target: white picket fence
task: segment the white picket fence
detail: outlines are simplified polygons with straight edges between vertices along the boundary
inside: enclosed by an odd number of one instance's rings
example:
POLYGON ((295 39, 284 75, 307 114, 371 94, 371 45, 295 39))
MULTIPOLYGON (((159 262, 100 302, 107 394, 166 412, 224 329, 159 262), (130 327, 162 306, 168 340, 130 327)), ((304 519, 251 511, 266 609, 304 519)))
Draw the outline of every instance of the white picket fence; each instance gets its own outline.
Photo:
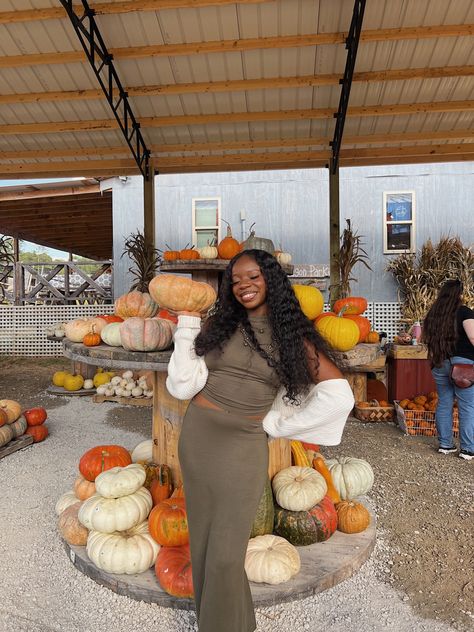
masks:
MULTIPOLYGON (((46 305, 22 306, 0 305, 0 354, 6 354, 14 356, 32 356, 36 357, 47 356, 58 357, 62 355, 62 343, 54 341, 49 341, 46 336, 46 329, 59 322, 64 322, 77 318, 113 312, 113 305, 46 305)), ((399 326, 400 311, 398 303, 389 303, 375 302, 369 304, 364 315, 368 317, 376 331, 386 333, 389 341, 393 340, 399 326)))

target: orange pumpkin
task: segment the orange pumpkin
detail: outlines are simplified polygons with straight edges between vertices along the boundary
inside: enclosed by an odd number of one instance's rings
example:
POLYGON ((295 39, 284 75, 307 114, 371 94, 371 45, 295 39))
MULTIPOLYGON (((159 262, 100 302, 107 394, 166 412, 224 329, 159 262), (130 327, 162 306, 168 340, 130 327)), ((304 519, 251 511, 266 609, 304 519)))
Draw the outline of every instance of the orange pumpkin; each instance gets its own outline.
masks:
POLYGON ((363 316, 344 313, 343 318, 351 320, 356 324, 359 330, 359 338, 358 343, 362 343, 366 338, 369 333, 371 328, 371 324, 369 320, 363 316))
POLYGON ((101 337, 99 333, 96 333, 95 328, 96 327, 92 326, 92 331, 88 333, 84 336, 83 341, 82 341, 85 346, 90 347, 97 346, 101 344, 101 337))
POLYGON ((327 312, 324 312, 318 315, 314 320, 314 322, 315 324, 319 322, 323 317, 330 316, 335 316, 337 315, 335 312, 331 311, 327 312))
POLYGON ((38 426, 28 426, 24 434, 32 435, 34 443, 40 442, 44 440, 48 436, 49 432, 46 423, 38 426))
POLYGON ((174 261, 179 259, 180 257, 180 251, 179 251, 168 250, 163 252, 163 259, 166 261, 174 261))
POLYGON ((367 300, 363 297, 347 297, 338 300, 333 304, 333 309, 337 314, 344 308, 346 308, 344 312, 345 315, 359 315, 363 313, 367 308, 367 300))
POLYGON ((8 416, 6 412, 1 408, 0 409, 0 427, 8 423, 8 416))
POLYGON ((149 290, 152 297, 162 308, 176 312, 184 311, 193 312, 206 312, 216 299, 216 292, 209 284, 202 282, 197 282, 185 277, 172 274, 159 274, 152 279, 149 284, 149 290))
POLYGON ((373 343, 371 344, 379 343, 380 339, 379 333, 371 329, 367 335, 365 339, 366 344, 367 343, 373 343))
POLYGON ((410 400, 409 399, 405 398, 399 402, 400 407, 405 409, 410 402, 410 400))
POLYGON ((76 479, 74 483, 74 492, 76 496, 79 500, 83 501, 92 496, 96 491, 95 483, 87 480, 80 474, 76 479))
POLYGON ((79 470, 83 477, 90 481, 95 481, 96 477, 102 472, 117 466, 125 467, 132 463, 130 452, 123 447, 118 445, 103 445, 96 446, 84 453, 79 462, 79 470))
POLYGON ((226 221, 227 225, 227 230, 226 237, 222 240, 221 240, 217 246, 219 258, 227 260, 231 259, 240 252, 240 245, 238 241, 233 238, 231 229, 230 225, 226 221))
POLYGON ((170 547, 181 546, 189 542, 189 535, 184 498, 168 498, 156 505, 152 510, 148 518, 149 531, 151 535, 160 545, 170 547))
POLYGON ((189 545, 175 547, 162 547, 159 552, 155 564, 155 573, 161 588, 169 594, 181 598, 193 598, 194 594, 192 575, 191 558, 189 545))
POLYGON ((168 499, 172 492, 171 471, 168 465, 158 465, 155 469, 154 476, 149 487, 153 502, 153 506, 157 505, 164 500, 168 499))
POLYGON ((125 319, 137 316, 144 318, 150 318, 154 316, 158 308, 158 306, 148 293, 135 290, 121 296, 115 301, 115 311, 121 318, 125 319))
POLYGON ((184 498, 185 494, 184 493, 184 486, 182 485, 177 487, 176 487, 171 495, 172 498, 184 498))
POLYGON ((191 260, 200 259, 200 256, 198 251, 191 248, 186 248, 179 251, 179 259, 184 260, 191 260))

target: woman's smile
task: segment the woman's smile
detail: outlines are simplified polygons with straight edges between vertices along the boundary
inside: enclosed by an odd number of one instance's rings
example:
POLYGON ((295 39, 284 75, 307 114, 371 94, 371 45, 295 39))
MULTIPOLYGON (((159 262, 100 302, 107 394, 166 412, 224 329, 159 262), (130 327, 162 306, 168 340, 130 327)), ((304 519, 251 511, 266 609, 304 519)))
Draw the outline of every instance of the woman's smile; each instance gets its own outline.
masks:
POLYGON ((254 259, 248 256, 243 256, 235 262, 232 271, 232 291, 235 299, 254 315, 264 315, 267 313, 266 292, 266 284, 265 279, 259 267, 254 259))

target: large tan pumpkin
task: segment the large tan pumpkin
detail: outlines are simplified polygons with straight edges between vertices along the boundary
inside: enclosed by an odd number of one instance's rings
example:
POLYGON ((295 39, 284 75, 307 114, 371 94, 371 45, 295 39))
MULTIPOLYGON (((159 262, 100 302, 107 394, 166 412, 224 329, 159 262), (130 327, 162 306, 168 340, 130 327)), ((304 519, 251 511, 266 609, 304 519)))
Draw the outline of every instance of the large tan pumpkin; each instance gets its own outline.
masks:
POLYGON ((165 349, 171 345, 174 325, 171 321, 165 319, 132 317, 125 320, 120 326, 120 337, 122 346, 127 350, 134 351, 155 351, 165 349))
POLYGON ((78 513, 82 503, 80 502, 75 502, 60 513, 58 520, 58 529, 61 536, 68 544, 79 546, 86 546, 89 530, 80 523, 78 519, 78 513))
POLYGON ((94 323, 93 324, 93 319, 87 318, 85 319, 77 319, 67 322, 64 327, 66 338, 72 341, 77 343, 82 342, 84 336, 92 331, 94 323))
POLYGON ((10 424, 16 421, 20 417, 21 413, 21 405, 17 401, 5 399, 0 401, 0 408, 7 416, 7 423, 10 424))
POLYGON ((115 314, 124 319, 135 317, 150 318, 154 316, 158 308, 156 303, 148 293, 135 290, 123 295, 116 299, 115 304, 115 314))
POLYGON ((202 282, 197 282, 187 278, 169 274, 160 274, 152 279, 149 285, 149 291, 154 300, 163 308, 177 312, 184 311, 205 313, 212 306, 216 299, 216 292, 209 284, 202 282))

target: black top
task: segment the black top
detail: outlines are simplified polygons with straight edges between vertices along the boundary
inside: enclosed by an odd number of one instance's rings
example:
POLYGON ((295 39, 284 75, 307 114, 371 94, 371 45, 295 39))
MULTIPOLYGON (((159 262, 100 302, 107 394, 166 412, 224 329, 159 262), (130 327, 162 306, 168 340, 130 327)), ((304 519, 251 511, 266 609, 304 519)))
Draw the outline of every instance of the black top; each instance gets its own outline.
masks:
POLYGON ((474 319, 474 311, 463 304, 458 310, 456 314, 457 321, 458 337, 454 353, 454 355, 469 359, 474 361, 474 347, 470 341, 463 326, 463 321, 470 319, 474 319))

